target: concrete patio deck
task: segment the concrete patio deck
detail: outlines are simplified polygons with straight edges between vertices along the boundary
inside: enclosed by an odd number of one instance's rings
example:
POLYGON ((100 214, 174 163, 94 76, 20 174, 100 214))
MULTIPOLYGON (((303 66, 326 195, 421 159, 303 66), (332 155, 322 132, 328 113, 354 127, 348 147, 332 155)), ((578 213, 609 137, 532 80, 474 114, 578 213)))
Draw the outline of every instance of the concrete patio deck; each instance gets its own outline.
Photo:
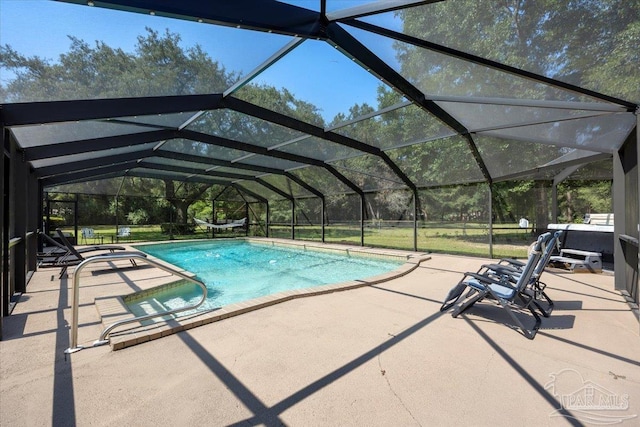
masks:
MULTIPOLYGON (((640 412, 640 341, 637 315, 613 287, 613 275, 575 274, 553 271, 542 276, 557 307, 533 341, 504 324, 504 312, 491 303, 482 302, 457 319, 438 311, 443 297, 464 271, 474 271, 487 260, 437 254, 406 276, 375 285, 288 301, 117 351, 103 345, 65 356, 69 343, 71 279, 58 280, 56 270, 39 270, 10 317, 4 318, 4 340, 0 342, 0 426, 68 425, 210 425, 373 426, 490 425, 559 425, 619 421, 626 425, 638 425, 640 412)), ((169 281, 169 275, 152 267, 128 268, 128 261, 118 261, 119 269, 110 270, 96 264, 82 273, 79 342, 89 346, 103 329, 94 302, 96 298, 129 293, 169 281)))

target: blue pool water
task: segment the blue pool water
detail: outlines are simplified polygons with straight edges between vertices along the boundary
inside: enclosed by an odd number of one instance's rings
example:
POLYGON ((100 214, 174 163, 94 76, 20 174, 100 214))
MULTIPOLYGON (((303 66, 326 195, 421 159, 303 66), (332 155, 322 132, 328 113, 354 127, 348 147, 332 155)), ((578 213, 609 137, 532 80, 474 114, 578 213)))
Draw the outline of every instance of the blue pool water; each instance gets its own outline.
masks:
MULTIPOLYGON (((199 310, 206 310, 287 290, 297 289, 358 279, 363 279, 397 269, 404 261, 398 261, 349 256, 318 251, 254 244, 244 241, 184 242, 148 245, 137 245, 135 248, 193 273, 206 284, 208 291, 208 299, 199 310)), ((195 303, 202 297, 200 289, 190 284, 181 287, 163 291, 148 298, 127 302, 133 314, 140 315, 163 308, 172 309, 195 303)))

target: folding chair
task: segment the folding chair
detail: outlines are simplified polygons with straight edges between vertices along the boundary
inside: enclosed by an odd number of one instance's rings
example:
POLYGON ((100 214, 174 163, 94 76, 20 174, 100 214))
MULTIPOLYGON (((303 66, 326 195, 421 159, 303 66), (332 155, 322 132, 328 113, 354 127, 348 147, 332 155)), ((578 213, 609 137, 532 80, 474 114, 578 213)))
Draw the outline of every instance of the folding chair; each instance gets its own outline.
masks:
MULTIPOLYGON (((549 317, 554 307, 554 303, 551 299, 545 292, 546 284, 539 279, 549 263, 552 254, 559 244, 560 238, 563 232, 560 230, 552 234, 548 233, 543 234, 543 236, 550 235, 542 244, 542 255, 531 276, 530 282, 525 290, 528 294, 534 297, 533 303, 538 309, 544 317, 549 317)), ((477 273, 483 274, 488 271, 492 271, 497 274, 510 276, 510 281, 515 283, 521 274, 525 264, 516 260, 504 258, 498 263, 483 265, 477 273)))
POLYGON ((513 276, 489 270, 483 274, 471 272, 466 272, 460 282, 453 287, 442 306, 441 312, 453 306, 452 316, 456 317, 476 303, 488 298, 496 300, 527 338, 532 339, 534 338, 541 324, 541 319, 534 308, 534 297, 525 292, 527 287, 531 282, 532 275, 542 256, 542 243, 550 239, 550 233, 545 233, 538 238, 521 273, 514 284, 513 276), (517 308, 521 310, 528 310, 534 318, 535 322, 533 328, 526 328, 511 308, 517 308), (462 295, 465 290, 469 290, 463 298, 462 295), (519 305, 516 300, 520 301, 519 305))

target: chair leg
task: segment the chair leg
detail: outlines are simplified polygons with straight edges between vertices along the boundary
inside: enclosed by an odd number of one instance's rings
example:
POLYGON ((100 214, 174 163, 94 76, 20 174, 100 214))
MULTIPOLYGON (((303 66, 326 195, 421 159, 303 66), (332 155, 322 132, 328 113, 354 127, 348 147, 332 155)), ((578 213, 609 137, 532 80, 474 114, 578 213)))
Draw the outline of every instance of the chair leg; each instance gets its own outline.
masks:
MULTIPOLYGON (((476 293, 470 298, 465 299, 465 300, 455 307, 452 313, 452 317, 456 317, 463 312, 473 305, 477 302, 481 301, 483 299, 487 296, 487 291, 476 291, 476 293)), ((473 293, 470 292, 466 295, 468 296, 473 293)))
POLYGON ((525 336, 529 339, 534 339, 537 332, 541 325, 541 318, 531 306, 532 302, 535 300, 531 296, 529 300, 525 306, 531 313, 534 317, 535 321, 533 328, 527 329, 524 325, 511 309, 508 302, 502 299, 498 299, 500 304, 506 311, 511 318, 522 331, 525 336))
POLYGON ((465 290, 467 286, 464 282, 460 282, 454 286, 449 292, 446 297, 439 311, 445 311, 455 305, 461 297, 465 290))
POLYGON ((554 303, 548 296, 544 291, 536 291, 536 297, 533 302, 534 304, 544 317, 550 317, 554 307, 554 303), (539 303, 543 298, 546 303, 547 308, 546 309, 539 303))

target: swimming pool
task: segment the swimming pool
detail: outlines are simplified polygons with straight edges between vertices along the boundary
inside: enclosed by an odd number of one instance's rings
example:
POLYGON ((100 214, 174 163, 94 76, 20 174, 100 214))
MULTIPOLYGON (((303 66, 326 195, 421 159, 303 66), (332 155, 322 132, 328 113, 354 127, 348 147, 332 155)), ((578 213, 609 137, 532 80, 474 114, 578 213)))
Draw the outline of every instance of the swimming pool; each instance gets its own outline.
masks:
MULTIPOLYGON (((288 290, 305 288, 366 278, 395 270, 407 260, 399 258, 372 258, 342 251, 342 254, 311 249, 304 246, 295 248, 269 245, 242 240, 229 241, 181 242, 161 244, 135 245, 136 249, 191 272, 206 284, 208 291, 208 299, 198 310, 204 311, 288 290)), ((181 307, 197 302, 201 297, 201 291, 194 286, 185 284, 138 298, 127 299, 127 304, 132 313, 137 316, 181 307)))

